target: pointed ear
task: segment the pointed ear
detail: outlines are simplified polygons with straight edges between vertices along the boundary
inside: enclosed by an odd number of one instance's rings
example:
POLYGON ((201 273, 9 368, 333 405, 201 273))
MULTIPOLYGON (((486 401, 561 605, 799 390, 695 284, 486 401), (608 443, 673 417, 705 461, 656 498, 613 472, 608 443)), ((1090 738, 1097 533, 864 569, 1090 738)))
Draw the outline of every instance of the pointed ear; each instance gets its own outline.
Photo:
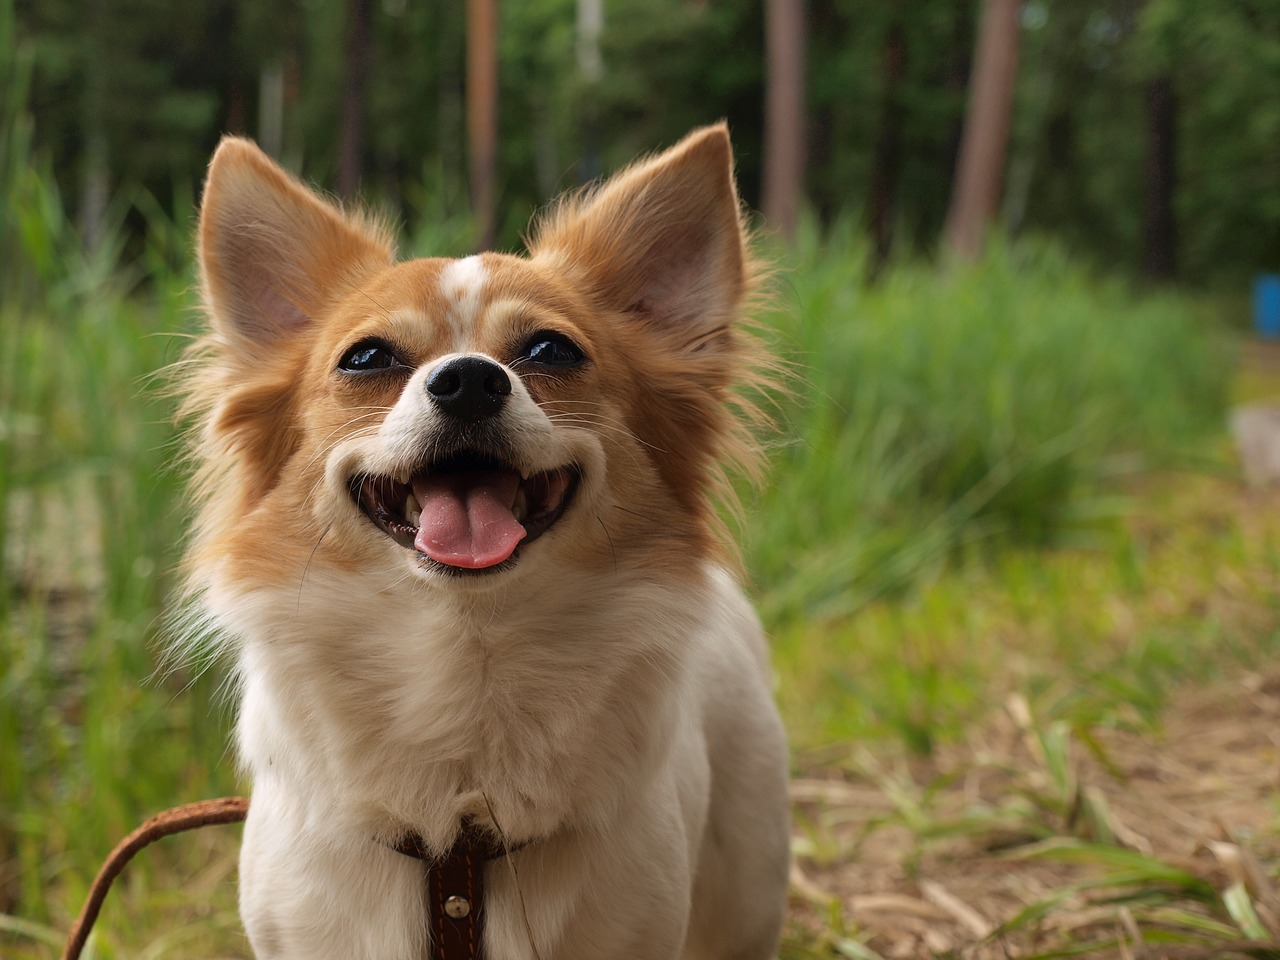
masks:
POLYGON ((647 321, 691 348, 707 344, 726 330, 744 293, 746 274, 745 236, 732 172, 732 151, 725 123, 694 131, 672 149, 624 170, 584 197, 565 202, 542 222, 530 247, 534 259, 547 259, 583 282, 597 303, 647 321))
POLYGON ((312 319, 360 277, 392 262, 392 246, 380 230, 349 217, 285 172, 251 141, 228 136, 222 140, 211 162, 200 209, 198 233, 198 253, 204 297, 215 328, 235 340, 264 341, 286 336, 312 319))

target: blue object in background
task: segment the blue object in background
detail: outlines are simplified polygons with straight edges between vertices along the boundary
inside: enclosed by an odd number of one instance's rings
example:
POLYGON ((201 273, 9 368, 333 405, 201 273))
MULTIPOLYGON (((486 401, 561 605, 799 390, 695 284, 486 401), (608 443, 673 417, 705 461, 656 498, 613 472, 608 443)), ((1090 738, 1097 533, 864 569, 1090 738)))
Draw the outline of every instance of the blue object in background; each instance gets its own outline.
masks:
POLYGON ((1256 277, 1254 283, 1254 322, 1257 333, 1264 338, 1273 339, 1280 339, 1280 274, 1261 274, 1256 277))

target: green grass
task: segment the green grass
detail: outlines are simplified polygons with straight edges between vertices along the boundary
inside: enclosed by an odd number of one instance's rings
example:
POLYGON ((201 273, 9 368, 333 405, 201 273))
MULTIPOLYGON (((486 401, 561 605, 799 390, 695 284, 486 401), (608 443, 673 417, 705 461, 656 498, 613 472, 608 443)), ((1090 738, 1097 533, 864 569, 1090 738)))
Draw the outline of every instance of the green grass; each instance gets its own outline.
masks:
POLYGON ((88 865, 149 811, 231 789, 233 780, 225 760, 225 718, 213 695, 214 678, 158 677, 155 638, 166 604, 182 526, 167 404, 154 396, 146 375, 176 358, 178 343, 159 332, 175 322, 149 306, 123 299, 86 297, 61 317, 0 313, 0 495, 5 574, 0 607, 0 850, 17 872, 4 871, 0 892, 6 910, 29 920, 64 926, 70 903, 55 894, 65 884, 72 899, 83 892, 88 865))
MULTIPOLYGON (((157 809, 235 789, 226 753, 227 716, 215 692, 218 678, 157 674, 157 632, 166 608, 183 528, 169 405, 150 378, 180 355, 183 340, 172 335, 190 324, 188 226, 165 219, 151 197, 123 190, 111 204, 108 233, 94 250, 86 252, 44 163, 30 152, 31 119, 20 107, 31 64, 29 52, 12 41, 11 4, 0 3, 0 310, 0 704, 0 954, 50 956, 82 900, 97 863, 122 835, 157 809), (132 209, 149 220, 151 230, 126 254, 124 217, 132 209)), ((200 842, 163 851, 122 886, 122 902, 162 904, 175 875, 198 875, 200 842)), ((161 933, 136 930, 112 905, 110 925, 121 934, 104 936, 96 956, 141 954, 161 933)), ((167 935, 187 922, 194 911, 184 902, 183 919, 160 928, 167 935)))
POLYGON ((1276 652, 1280 640, 1271 621, 1280 569, 1280 529, 1243 500, 1228 479, 1168 476, 1131 485, 1129 514, 1095 535, 1093 544, 1047 551, 1022 546, 1007 548, 997 556, 960 561, 903 596, 871 603, 846 618, 778 625, 774 637, 775 661, 784 680, 779 693, 795 745, 803 750, 863 737, 900 742, 924 754, 940 739, 953 739, 1012 691, 1022 691, 1053 707, 1055 715, 1081 723, 1154 722, 1170 688, 1189 679, 1217 677, 1276 652))
POLYGON ((902 265, 871 290, 860 285, 866 252, 849 225, 839 225, 822 239, 806 233, 798 257, 800 267, 787 275, 774 325, 804 387, 783 412, 783 431, 768 490, 749 531, 752 561, 769 619, 784 622, 841 617, 876 598, 899 591, 958 555, 989 544, 1058 545, 1116 512, 1113 493, 1115 477, 1165 464, 1198 449, 1198 440, 1221 425, 1230 367, 1223 340, 1185 298, 1167 295, 1136 296, 1120 283, 1091 275, 1049 246, 993 247, 979 264, 940 271, 926 265, 902 265))

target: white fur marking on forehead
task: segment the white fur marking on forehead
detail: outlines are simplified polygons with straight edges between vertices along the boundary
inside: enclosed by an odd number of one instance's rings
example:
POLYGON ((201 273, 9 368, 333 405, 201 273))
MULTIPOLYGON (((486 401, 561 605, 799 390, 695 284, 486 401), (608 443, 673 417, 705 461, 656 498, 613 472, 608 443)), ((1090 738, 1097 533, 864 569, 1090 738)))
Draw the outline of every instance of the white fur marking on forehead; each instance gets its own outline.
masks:
POLYGON ((450 262, 440 275, 441 290, 449 303, 449 321, 455 338, 461 340, 470 333, 478 319, 481 293, 487 279, 487 274, 481 257, 475 255, 450 262))

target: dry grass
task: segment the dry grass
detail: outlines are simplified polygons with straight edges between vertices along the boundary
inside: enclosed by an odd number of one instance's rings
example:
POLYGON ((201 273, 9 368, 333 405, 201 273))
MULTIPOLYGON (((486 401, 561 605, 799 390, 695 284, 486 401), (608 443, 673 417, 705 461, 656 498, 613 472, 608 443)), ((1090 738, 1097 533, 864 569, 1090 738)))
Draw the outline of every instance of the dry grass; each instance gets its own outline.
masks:
POLYGON ((1276 790, 1280 767, 1280 669, 1246 673, 1209 690, 1185 689, 1173 696, 1160 731, 1107 729, 1068 743, 1065 781, 1055 771, 1034 719, 1017 700, 959 743, 948 745, 928 760, 876 762, 864 756, 816 770, 793 785, 798 817, 803 826, 795 889, 797 938, 816 954, 832 936, 832 904, 838 904, 847 932, 884 958, 959 955, 976 960, 1043 955, 1094 944, 1085 955, 1120 956, 1123 943, 1134 957, 1173 956, 1159 942, 1172 935, 1180 952, 1203 936, 1220 957, 1226 944, 1245 935, 1221 901, 1223 893, 1242 882, 1269 939, 1280 937, 1280 901, 1270 876, 1280 862, 1276 790))

